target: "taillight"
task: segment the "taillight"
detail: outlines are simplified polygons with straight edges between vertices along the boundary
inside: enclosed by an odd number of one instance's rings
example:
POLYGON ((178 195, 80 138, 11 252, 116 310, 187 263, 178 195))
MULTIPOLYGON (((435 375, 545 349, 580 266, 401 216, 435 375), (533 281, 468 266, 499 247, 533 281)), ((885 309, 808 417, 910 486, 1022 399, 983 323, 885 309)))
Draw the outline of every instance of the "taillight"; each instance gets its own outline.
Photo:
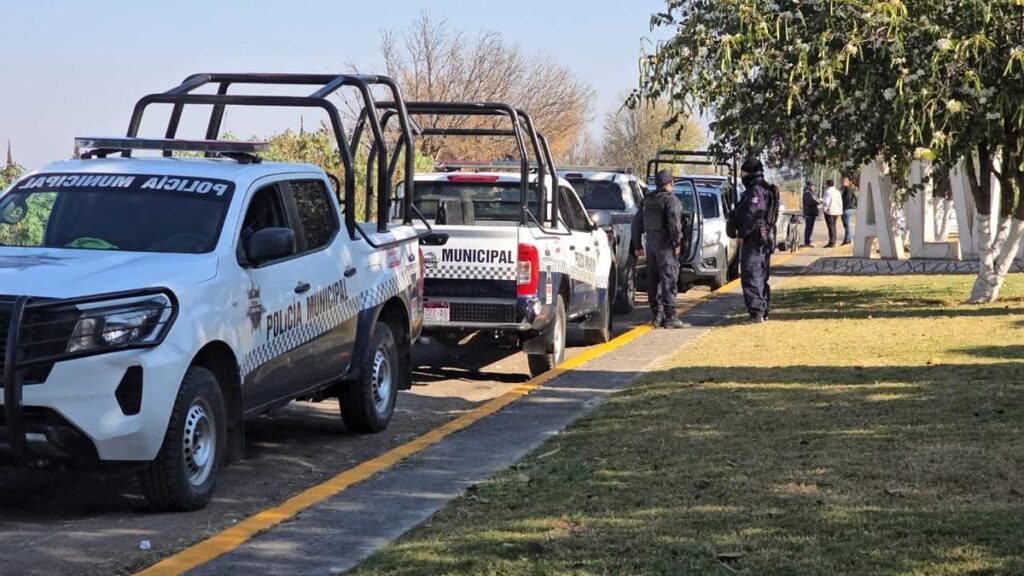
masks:
POLYGON ((419 248, 419 274, 417 282, 418 288, 418 295, 422 298, 424 294, 425 272, 425 263, 422 248, 419 248))
POLYGON ((491 183, 499 181, 499 176, 493 175, 461 174, 454 174, 447 176, 447 180, 451 182, 474 183, 491 183))
POLYGON ((518 244, 517 273, 517 296, 536 296, 539 282, 539 252, 535 246, 524 244, 518 244))

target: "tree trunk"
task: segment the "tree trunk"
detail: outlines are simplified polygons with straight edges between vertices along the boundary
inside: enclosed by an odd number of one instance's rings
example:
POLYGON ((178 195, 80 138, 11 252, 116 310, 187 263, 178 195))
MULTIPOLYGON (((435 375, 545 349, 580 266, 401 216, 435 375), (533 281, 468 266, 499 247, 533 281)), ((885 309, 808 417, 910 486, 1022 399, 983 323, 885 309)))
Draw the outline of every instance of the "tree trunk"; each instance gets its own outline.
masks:
MULTIPOLYGON (((981 269, 969 303, 990 303, 996 301, 1008 274, 1016 258, 1024 233, 1024 194, 1016 193, 1024 188, 1024 176, 1019 172, 1020 158, 1019 152, 1009 152, 1004 150, 1002 166, 998 175, 1001 187, 1000 194, 1001 205, 998 214, 998 228, 994 240, 988 245, 982 243, 981 256, 981 269)), ((990 224, 997 216, 993 214, 985 218, 990 224)))
POLYGON ((1006 219, 1009 224, 1007 235, 1003 242, 994 266, 994 274, 992 280, 992 287, 987 302, 993 302, 998 299, 999 293, 1016 258, 1021 242, 1024 237, 1024 220, 1015 219, 1006 219))
POLYGON ((977 304, 989 301, 989 297, 993 292, 993 278, 995 271, 994 238, 992 232, 993 216, 991 212, 992 179, 993 171, 992 157, 986 145, 980 145, 978 151, 978 166, 976 167, 973 158, 965 158, 964 163, 976 209, 974 232, 979 254, 979 272, 966 303, 977 304))

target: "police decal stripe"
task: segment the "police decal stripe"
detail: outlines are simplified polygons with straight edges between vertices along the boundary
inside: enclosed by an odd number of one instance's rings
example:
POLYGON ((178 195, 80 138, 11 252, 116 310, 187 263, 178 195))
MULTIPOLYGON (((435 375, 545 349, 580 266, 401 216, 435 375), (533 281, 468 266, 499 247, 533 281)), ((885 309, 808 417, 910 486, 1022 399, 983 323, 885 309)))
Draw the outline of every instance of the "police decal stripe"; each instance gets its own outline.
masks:
POLYGON ((342 301, 337 305, 256 347, 244 356, 241 368, 242 379, 258 368, 273 359, 312 341, 340 325, 352 319, 364 310, 371 309, 382 304, 391 298, 407 290, 416 283, 418 272, 415 266, 406 266, 394 276, 342 301))

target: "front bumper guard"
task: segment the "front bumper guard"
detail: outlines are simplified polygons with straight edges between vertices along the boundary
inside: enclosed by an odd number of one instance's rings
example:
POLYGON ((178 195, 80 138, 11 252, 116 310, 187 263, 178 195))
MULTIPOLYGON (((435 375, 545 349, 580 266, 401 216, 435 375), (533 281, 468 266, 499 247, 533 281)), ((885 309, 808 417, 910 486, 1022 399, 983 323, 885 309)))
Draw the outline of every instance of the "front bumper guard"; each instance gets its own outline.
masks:
MULTIPOLYGON (((6 343, 3 352, 4 363, 1 383, 3 388, 2 425, 0 432, 0 450, 5 452, 3 460, 17 466, 29 463, 31 454, 36 454, 45 458, 64 455, 60 448, 53 446, 52 439, 58 437, 81 436, 71 423, 41 430, 36 426, 26 426, 23 402, 24 374, 26 369, 39 365, 117 351, 155 347, 162 343, 177 316, 178 303, 173 293, 164 287, 66 299, 47 299, 24 296, 17 297, 11 306, 6 343), (124 345, 88 352, 76 353, 52 354, 26 360, 21 352, 27 345, 23 340, 24 321, 28 312, 52 308, 71 308, 86 304, 123 299, 142 298, 161 294, 169 299, 170 313, 158 338, 152 341, 124 345)), ((57 443, 63 445, 80 445, 77 441, 57 443)))

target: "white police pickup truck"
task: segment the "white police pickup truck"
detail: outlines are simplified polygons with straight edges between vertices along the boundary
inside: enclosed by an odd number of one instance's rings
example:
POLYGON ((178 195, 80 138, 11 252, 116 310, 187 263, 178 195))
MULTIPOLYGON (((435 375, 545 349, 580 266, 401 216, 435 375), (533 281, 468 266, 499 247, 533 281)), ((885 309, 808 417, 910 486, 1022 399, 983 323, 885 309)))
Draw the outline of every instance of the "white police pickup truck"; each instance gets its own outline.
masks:
MULTIPOLYGON (((381 231, 350 223, 326 173, 314 165, 260 162, 258 143, 126 138, 77 140, 86 151, 80 159, 54 163, 17 181, 0 199, 0 344, 3 396, 0 424, 0 459, 12 464, 67 463, 86 466, 135 463, 147 498, 156 508, 184 510, 205 506, 214 490, 218 468, 228 455, 239 456, 244 448, 244 421, 293 400, 340 397, 341 415, 349 429, 365 433, 383 430, 392 418, 398 389, 410 387, 410 349, 422 326, 422 266, 415 228, 399 223, 381 231), (202 152, 212 158, 130 157, 139 149, 202 152)), ((206 96, 171 91, 151 99, 157 102, 253 105, 264 101, 262 96, 206 96)), ((360 77, 272 75, 275 83, 367 85, 380 79, 360 77)), ((261 83, 267 75, 206 75, 190 84, 261 83)), ((351 203, 355 191, 346 187, 343 199, 351 203)))
POLYGON ((528 355, 530 372, 535 375, 549 370, 564 360, 568 322, 580 322, 587 343, 608 342, 612 329, 612 301, 616 292, 613 255, 606 232, 593 223, 570 183, 557 177, 545 139, 535 131, 527 113, 502 104, 407 102, 409 116, 486 115, 508 119, 512 129, 474 128, 418 128, 419 136, 505 136, 516 142, 521 157, 516 172, 489 171, 489 165, 447 164, 446 171, 416 174, 412 208, 433 226, 432 232, 421 240, 426 277, 424 292, 424 333, 448 337, 487 331, 523 349, 528 355), (531 175, 527 146, 540 161, 531 175))

